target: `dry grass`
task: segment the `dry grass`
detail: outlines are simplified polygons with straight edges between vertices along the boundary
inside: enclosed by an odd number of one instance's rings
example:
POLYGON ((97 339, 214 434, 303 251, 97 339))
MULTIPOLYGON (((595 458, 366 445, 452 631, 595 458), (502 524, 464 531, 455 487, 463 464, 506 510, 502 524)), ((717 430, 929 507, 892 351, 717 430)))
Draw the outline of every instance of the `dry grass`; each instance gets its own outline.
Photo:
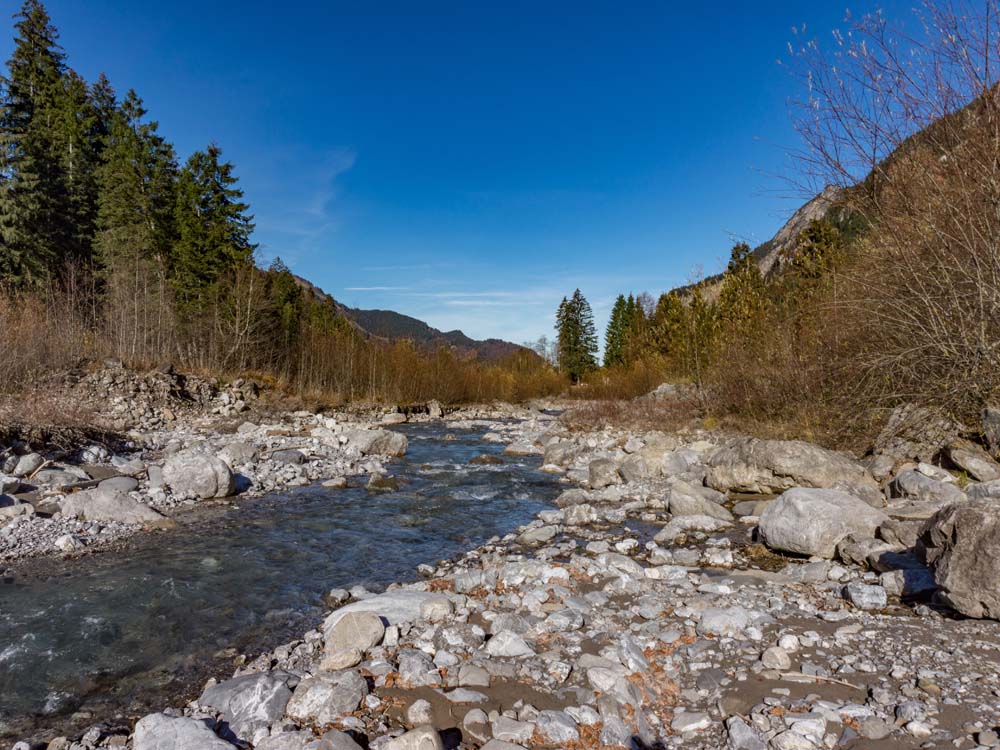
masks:
POLYGON ((560 418, 561 422, 573 431, 585 432, 601 429, 607 426, 638 431, 676 431, 701 425, 702 410, 694 400, 666 400, 638 399, 629 401, 617 400, 586 401, 574 406, 563 413, 560 418))

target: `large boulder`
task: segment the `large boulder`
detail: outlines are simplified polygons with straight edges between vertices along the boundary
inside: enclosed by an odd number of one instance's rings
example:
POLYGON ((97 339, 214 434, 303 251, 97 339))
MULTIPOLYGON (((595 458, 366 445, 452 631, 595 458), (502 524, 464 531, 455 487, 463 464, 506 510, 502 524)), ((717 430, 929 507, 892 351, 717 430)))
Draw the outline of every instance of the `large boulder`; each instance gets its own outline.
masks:
POLYGON ((230 729, 239 739, 251 739, 258 729, 269 727, 283 716, 292 692, 287 686, 288 674, 280 672, 246 674, 211 686, 205 689, 198 700, 199 705, 217 710, 228 724, 230 729))
POLYGON ((235 746, 219 738, 204 721, 185 717, 174 717, 161 713, 147 715, 138 721, 135 727, 133 743, 134 750, 234 750, 235 746))
POLYGON ((163 477, 165 482, 175 494, 182 497, 207 499, 227 497, 234 494, 236 490, 235 476, 227 463, 219 457, 193 451, 183 451, 168 458, 163 467, 163 477))
POLYGON ((1000 466, 983 448, 969 441, 958 441, 948 446, 947 451, 948 458, 955 466, 964 471, 976 481, 985 482, 1000 479, 1000 466))
POLYGON ((408 446, 408 441, 405 435, 394 431, 378 429, 351 429, 344 432, 348 445, 355 448, 361 455, 374 455, 399 456, 404 455, 408 446))
POLYGON ((839 490, 808 488, 795 488, 785 492, 775 501, 768 504, 760 518, 759 529, 762 540, 769 548, 805 555, 833 558, 838 544, 850 534, 859 538, 874 537, 876 529, 889 518, 882 512, 872 507, 854 495, 839 490))
POLYGON ((920 538, 925 552, 925 558, 931 568, 943 599, 959 612, 970 617, 1000 619, 1000 502, 990 498, 980 498, 946 506, 927 521, 920 538))
POLYGON ((718 490, 769 494, 782 492, 793 487, 828 488, 839 482, 875 485, 874 479, 862 465, 843 455, 803 441, 783 441, 742 438, 732 442, 715 452, 709 460, 706 484, 718 490))
POLYGON ((896 460, 903 459, 931 462, 935 459, 945 446, 952 442, 961 434, 966 431, 965 427, 938 411, 909 404, 905 404, 894 409, 881 433, 875 438, 875 453, 891 457, 896 460))
POLYGON ((340 608, 328 615, 323 625, 324 633, 332 632, 339 621, 351 613, 362 612, 370 612, 376 614, 386 623, 393 625, 405 622, 414 622, 421 619, 421 611, 425 604, 439 602, 450 607, 450 601, 441 594, 400 589, 357 601, 340 608))
POLYGON ((128 495, 116 489, 99 487, 94 489, 81 491, 67 496, 61 501, 60 508, 63 516, 88 521, 105 522, 119 522, 131 524, 141 524, 162 525, 167 519, 159 513, 128 495))
POLYGON ((900 473, 890 485, 890 492, 895 499, 891 502, 888 511, 895 518, 928 519, 941 508, 949 504, 966 500, 966 494, 953 483, 930 477, 917 470, 909 469, 900 473))
POLYGON ((355 711, 368 693, 367 682, 356 672, 352 670, 337 672, 321 672, 300 682, 287 705, 286 712, 288 716, 299 722, 321 725, 330 724, 355 711))
POLYGON ((670 488, 669 501, 669 509, 671 514, 675 516, 708 516, 732 523, 734 518, 731 512, 720 503, 725 500, 725 496, 705 487, 700 488, 678 479, 670 488))

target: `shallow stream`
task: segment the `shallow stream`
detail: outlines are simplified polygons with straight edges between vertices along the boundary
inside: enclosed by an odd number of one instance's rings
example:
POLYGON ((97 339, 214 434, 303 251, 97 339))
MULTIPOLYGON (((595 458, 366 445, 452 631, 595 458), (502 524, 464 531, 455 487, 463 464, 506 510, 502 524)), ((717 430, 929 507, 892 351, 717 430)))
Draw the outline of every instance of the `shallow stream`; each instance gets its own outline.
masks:
POLYGON ((554 478, 536 471, 539 461, 532 457, 503 457, 503 464, 469 464, 480 454, 500 454, 502 446, 484 442, 480 431, 456 430, 448 440, 439 425, 402 427, 411 440, 407 455, 389 465, 403 485, 393 492, 368 492, 361 477, 347 489, 327 489, 317 485, 192 515, 177 530, 137 537, 122 551, 22 566, 23 574, 0 586, 0 738, 46 737, 116 717, 137 716, 195 696, 202 681, 210 675, 229 676, 234 650, 252 653, 289 641, 320 622, 324 612, 322 596, 332 588, 362 584, 376 591, 390 582, 415 579, 415 566, 448 558, 528 521, 560 492, 554 478))

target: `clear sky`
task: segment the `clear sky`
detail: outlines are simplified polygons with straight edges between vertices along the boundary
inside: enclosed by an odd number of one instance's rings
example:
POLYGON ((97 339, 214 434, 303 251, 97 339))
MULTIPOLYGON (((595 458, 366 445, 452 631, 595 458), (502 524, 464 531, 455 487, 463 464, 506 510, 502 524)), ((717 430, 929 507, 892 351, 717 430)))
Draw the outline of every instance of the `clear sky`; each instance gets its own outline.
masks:
MULTIPOLYGON (((791 168, 784 149, 795 143, 785 104, 799 85, 779 64, 797 26, 824 41, 845 16, 846 5, 812 0, 694 3, 644 2, 355 2, 228 0, 47 0, 71 65, 90 80, 105 70, 120 94, 133 86, 182 157, 214 140, 234 163, 257 219, 256 237, 264 261, 279 255, 295 271, 351 306, 392 309, 421 318, 441 329, 524 341, 551 334, 555 308, 577 285, 592 302, 601 329, 617 292, 662 292, 687 280, 698 267, 709 273, 722 269, 734 237, 757 243, 770 237, 801 201, 779 177, 791 168)), ((7 18, 0 53, 9 58, 12 33, 7 18)), ((909 6, 900 0, 880 4, 895 14, 909 6)), ((855 15, 875 7, 867 0, 850 6, 855 15)), ((20 0, 2 0, 0 10, 13 12, 20 0)))

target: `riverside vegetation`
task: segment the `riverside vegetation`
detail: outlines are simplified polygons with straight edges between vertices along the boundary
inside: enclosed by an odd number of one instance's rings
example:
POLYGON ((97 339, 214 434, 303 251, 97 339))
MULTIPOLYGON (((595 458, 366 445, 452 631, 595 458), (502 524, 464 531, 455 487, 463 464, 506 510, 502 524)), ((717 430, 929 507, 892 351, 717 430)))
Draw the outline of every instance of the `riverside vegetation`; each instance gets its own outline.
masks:
MULTIPOLYGON (((15 585, 46 555, 82 556, 185 531, 185 514, 214 506, 238 514, 230 498, 323 482, 333 503, 345 485, 393 493, 392 459, 409 447, 392 425, 429 420, 504 447, 503 454, 532 460, 565 489, 535 520, 447 560, 426 560, 412 578, 377 593, 358 586, 328 592, 329 613, 292 641, 261 653, 230 653, 235 671, 186 688, 162 711, 98 716, 57 703, 15 750, 123 747, 138 750, 393 750, 666 747, 744 750, 1000 747, 1000 420, 996 336, 999 306, 996 52, 1000 7, 987 1, 981 14, 928 3, 921 37, 902 37, 879 15, 859 19, 832 49, 805 43, 790 61, 809 85, 796 122, 808 148, 797 159, 818 195, 760 249, 737 243, 725 273, 659 297, 621 296, 606 331, 604 367, 598 367, 592 312, 579 289, 560 306, 554 368, 531 353, 493 364, 366 337, 334 305, 279 265, 263 270, 254 265, 249 209, 215 146, 179 166, 131 93, 119 104, 103 79, 88 87, 68 69, 42 4, 26 0, 4 89, 2 222, 6 388, 0 505, 4 582, 15 585), (495 398, 526 402, 524 406, 470 403, 495 398), (57 734, 59 716, 75 731, 57 734)), ((473 459, 477 466, 506 471, 498 450, 473 459)), ((379 539, 362 539, 359 554, 378 555, 379 539)))

